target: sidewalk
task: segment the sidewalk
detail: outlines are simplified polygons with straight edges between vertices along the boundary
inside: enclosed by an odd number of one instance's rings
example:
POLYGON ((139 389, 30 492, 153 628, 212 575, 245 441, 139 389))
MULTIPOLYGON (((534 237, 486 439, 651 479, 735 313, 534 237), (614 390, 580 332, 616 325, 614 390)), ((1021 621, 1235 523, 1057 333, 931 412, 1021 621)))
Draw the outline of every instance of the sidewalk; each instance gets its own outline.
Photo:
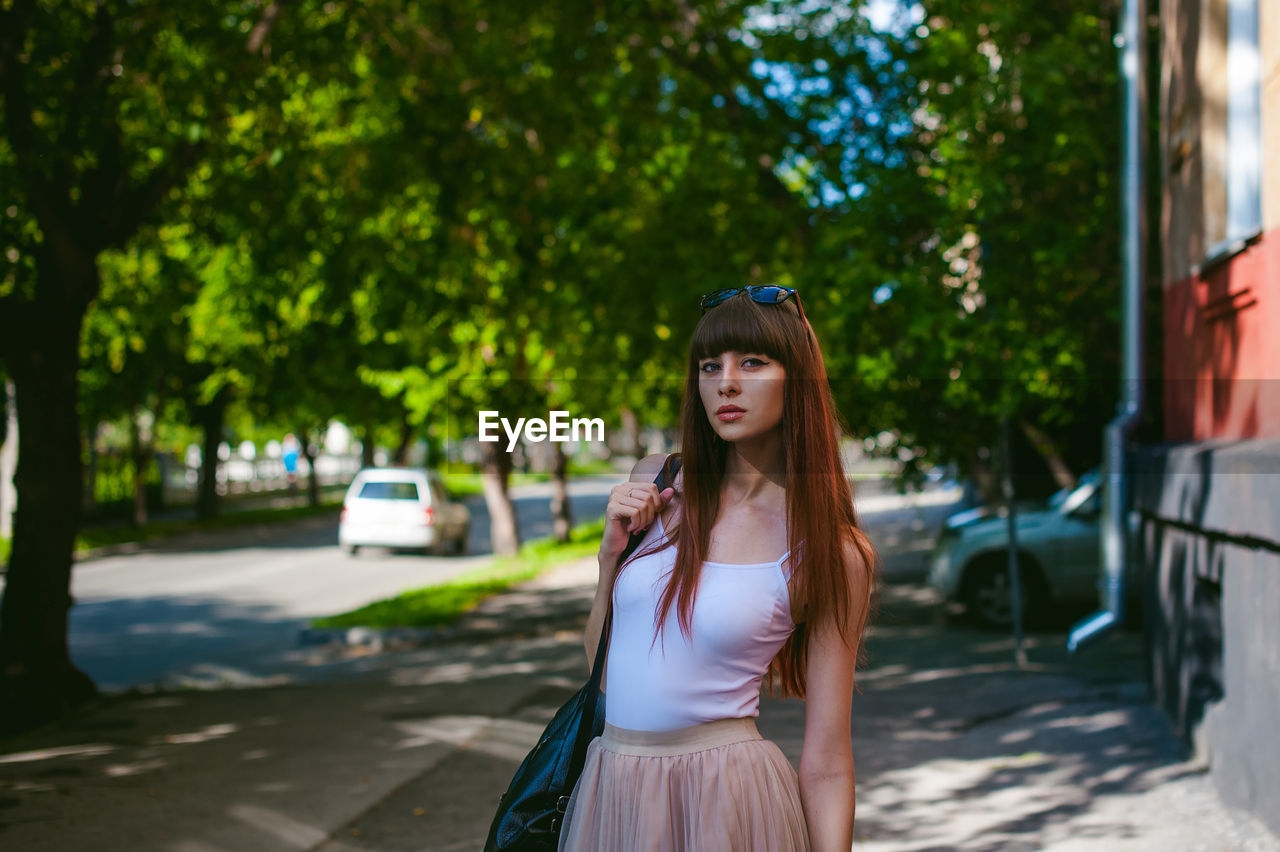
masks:
MULTIPOLYGON (((504 785, 550 715, 586 677, 579 632, 591 599, 596 563, 586 558, 489 602, 468 617, 464 642, 392 653, 346 656, 318 649, 313 663, 330 677, 330 683, 114 697, 74 718, 0 745, 0 847, 30 851, 79 849, 196 852, 276 850, 477 850, 504 785)), ((1085 657, 1068 658, 1057 635, 1033 637, 1031 671, 1014 671, 1008 640, 947 623, 922 587, 903 582, 886 588, 854 711, 853 728, 858 777, 857 850, 1280 850, 1280 843, 1251 820, 1223 808, 1198 769, 1186 763, 1136 676, 1141 638, 1123 633, 1085 657)), ((766 699, 759 727, 798 762, 803 732, 803 704, 766 699)))

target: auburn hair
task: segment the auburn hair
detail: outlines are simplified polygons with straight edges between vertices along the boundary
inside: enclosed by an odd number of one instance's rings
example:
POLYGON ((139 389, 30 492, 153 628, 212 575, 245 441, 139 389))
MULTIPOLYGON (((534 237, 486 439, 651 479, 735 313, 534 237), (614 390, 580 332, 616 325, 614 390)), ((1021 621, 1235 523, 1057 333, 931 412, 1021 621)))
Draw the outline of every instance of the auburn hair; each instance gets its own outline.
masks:
MULTIPOLYGON (((680 428, 680 463, 683 475, 679 524, 662 539, 631 558, 677 545, 676 564, 660 600, 655 622, 659 633, 674 604, 682 633, 690 636, 693 605, 713 523, 717 516, 729 445, 714 432, 699 394, 699 361, 728 351, 761 353, 778 361, 785 369, 782 427, 787 524, 794 597, 805 615, 769 666, 764 683, 770 691, 801 698, 805 697, 808 643, 816 628, 832 624, 846 643, 862 652, 862 636, 868 623, 875 580, 876 551, 858 521, 838 445, 842 431, 817 338, 796 298, 779 304, 758 304, 741 292, 708 311, 696 325, 690 344, 680 428), (845 555, 850 545, 859 556, 856 565, 846 565, 845 555)), ((675 454, 665 461, 666 482, 671 483, 675 454)))

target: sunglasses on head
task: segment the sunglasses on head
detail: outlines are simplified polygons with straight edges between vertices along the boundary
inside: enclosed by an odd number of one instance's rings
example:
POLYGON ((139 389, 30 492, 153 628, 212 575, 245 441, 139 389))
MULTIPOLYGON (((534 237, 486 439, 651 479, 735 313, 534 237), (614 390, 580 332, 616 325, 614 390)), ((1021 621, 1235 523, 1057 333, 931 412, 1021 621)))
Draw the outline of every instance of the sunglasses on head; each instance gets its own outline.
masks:
POLYGON ((722 303, 738 293, 745 291, 750 299, 760 304, 779 304, 794 296, 799 305, 799 298, 796 289, 773 285, 760 285, 716 290, 701 297, 700 306, 702 313, 722 303))

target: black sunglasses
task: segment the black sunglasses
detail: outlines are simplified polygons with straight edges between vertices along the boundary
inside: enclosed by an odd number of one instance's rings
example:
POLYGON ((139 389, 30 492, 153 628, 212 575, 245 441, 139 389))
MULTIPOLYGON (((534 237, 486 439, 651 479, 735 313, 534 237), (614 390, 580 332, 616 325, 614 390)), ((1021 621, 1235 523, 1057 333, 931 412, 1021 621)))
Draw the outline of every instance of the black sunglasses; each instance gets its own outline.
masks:
POLYGON ((798 293, 795 289, 774 285, 760 285, 755 286, 721 289, 707 294, 701 297, 700 304, 701 311, 705 314, 707 310, 720 304, 740 292, 745 291, 750 299, 760 304, 779 304, 794 296, 799 305, 798 293))

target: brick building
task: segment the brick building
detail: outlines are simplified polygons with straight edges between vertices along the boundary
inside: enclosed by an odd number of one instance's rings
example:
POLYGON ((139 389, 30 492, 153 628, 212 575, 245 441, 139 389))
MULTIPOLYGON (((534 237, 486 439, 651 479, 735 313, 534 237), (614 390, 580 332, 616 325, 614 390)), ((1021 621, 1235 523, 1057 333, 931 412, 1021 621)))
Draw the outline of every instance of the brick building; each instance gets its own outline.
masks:
POLYGON ((1159 164, 1162 200, 1158 227, 1163 289, 1163 408, 1166 444, 1140 448, 1135 461, 1134 506, 1141 523, 1141 567, 1152 686, 1181 733, 1209 757, 1211 777, 1226 803, 1251 810, 1280 834, 1280 0, 1161 0, 1159 36, 1159 164))

